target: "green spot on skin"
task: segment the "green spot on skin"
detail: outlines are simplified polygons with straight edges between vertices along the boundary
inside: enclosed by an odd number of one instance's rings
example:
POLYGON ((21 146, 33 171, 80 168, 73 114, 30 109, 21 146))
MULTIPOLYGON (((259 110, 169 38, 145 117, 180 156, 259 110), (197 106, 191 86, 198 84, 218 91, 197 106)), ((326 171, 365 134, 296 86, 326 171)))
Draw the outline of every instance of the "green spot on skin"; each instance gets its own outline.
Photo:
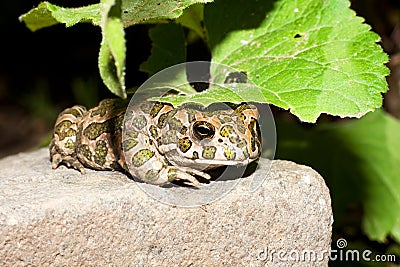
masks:
POLYGON ((186 138, 182 138, 178 140, 178 146, 180 150, 184 153, 188 151, 191 148, 192 144, 192 143, 188 137, 184 137, 186 138))
POLYGON ((133 139, 126 139, 128 140, 124 140, 122 144, 122 147, 124 151, 128 151, 135 147, 138 143, 138 141, 133 139))
POLYGON ((162 135, 160 140, 161 142, 161 144, 165 145, 172 144, 176 144, 178 140, 177 133, 175 130, 169 130, 171 131, 167 131, 164 135, 162 135))
POLYGON ((199 157, 198 152, 194 151, 193 154, 192 159, 198 159, 199 157))
POLYGON ((185 126, 183 126, 180 130, 179 132, 183 135, 185 135, 187 131, 188 128, 185 126))
POLYGON ((94 162, 101 166, 103 166, 104 165, 106 161, 106 157, 108 152, 107 146, 105 141, 101 140, 100 140, 96 142, 96 147, 94 151, 94 157, 93 155, 94 161, 94 162))
POLYGON ((69 149, 74 149, 75 147, 75 142, 74 142, 70 139, 66 141, 68 142, 65 143, 65 147, 69 149))
POLYGON ((230 125, 227 125, 223 126, 220 130, 220 135, 224 137, 228 137, 233 133, 235 132, 234 128, 230 125))
POLYGON ((167 113, 163 113, 165 114, 161 114, 158 120, 157 125, 158 128, 163 128, 165 125, 166 119, 168 115, 167 113))
POLYGON ((89 160, 91 160, 91 158, 92 154, 88 145, 83 144, 79 146, 78 147, 78 154, 82 154, 83 156, 89 160))
POLYGON ((224 156, 229 160, 234 160, 236 158, 236 154, 234 150, 235 149, 233 149, 230 147, 224 146, 224 156))
POLYGON ((182 127, 183 129, 183 125, 182 123, 179 119, 175 118, 171 118, 168 122, 169 128, 174 130, 181 131, 182 127))
POLYGON ((91 124, 87 126, 84 130, 83 135, 87 137, 91 140, 93 140, 97 138, 101 134, 105 132, 105 124, 99 123, 91 123, 91 124))
POLYGON ((153 125, 152 124, 149 128, 150 136, 155 139, 156 139, 158 135, 158 132, 157 128, 153 125))
POLYGON ((138 132, 132 131, 128 133, 127 136, 131 138, 137 138, 138 136, 138 132))
POLYGON ((242 148, 247 146, 247 143, 245 139, 240 139, 237 143, 237 147, 242 148))
POLYGON ((165 113, 160 115, 158 121, 157 125, 159 128, 163 128, 170 119, 170 118, 174 118, 173 117, 177 112, 177 110, 173 110, 175 109, 171 110, 165 113))
POLYGON ((203 149, 202 156, 203 158, 208 159, 214 159, 216 150, 216 147, 212 146, 205 146, 203 149))
POLYGON ((66 138, 68 136, 67 133, 69 129, 69 128, 72 124, 72 122, 68 120, 64 120, 55 126, 55 134, 58 135, 60 140, 62 140, 66 138))
POLYGON ((132 162, 133 166, 138 167, 142 166, 142 165, 154 156, 155 152, 152 151, 148 149, 141 149, 143 150, 139 150, 133 157, 132 162))
POLYGON ((244 104, 240 104, 235 110, 235 111, 241 120, 243 121, 247 118, 246 117, 243 112, 243 111, 247 109, 251 109, 249 105, 245 103, 244 104))
POLYGON ((158 116, 157 115, 164 106, 163 104, 159 103, 155 103, 152 107, 152 108, 150 112, 150 116, 154 118, 154 117, 158 116))
POLYGON ((75 130, 70 128, 70 130, 69 128, 66 134, 67 137, 71 137, 76 135, 76 131, 75 130))
POLYGON ((86 127, 83 132, 83 135, 87 137, 91 140, 94 140, 102 134, 105 133, 115 133, 120 130, 121 124, 122 126, 122 121, 123 117, 122 116, 118 116, 111 119, 102 123, 93 122, 86 127))
POLYGON ((132 122, 131 120, 132 126, 133 126, 138 130, 140 130, 144 128, 146 126, 147 122, 147 121, 144 115, 142 115, 132 118, 132 122))
POLYGON ((168 181, 171 182, 177 179, 178 170, 171 168, 170 168, 168 172, 168 181))
POLYGON ((158 177, 160 170, 156 170, 152 169, 148 171, 147 171, 145 175, 145 180, 150 181, 154 181, 158 179, 158 177))
POLYGON ((247 147, 244 147, 243 150, 243 155, 247 158, 250 156, 248 151, 247 147))
POLYGON ((256 149, 256 141, 254 137, 251 137, 250 142, 251 146, 251 150, 253 153, 256 149))

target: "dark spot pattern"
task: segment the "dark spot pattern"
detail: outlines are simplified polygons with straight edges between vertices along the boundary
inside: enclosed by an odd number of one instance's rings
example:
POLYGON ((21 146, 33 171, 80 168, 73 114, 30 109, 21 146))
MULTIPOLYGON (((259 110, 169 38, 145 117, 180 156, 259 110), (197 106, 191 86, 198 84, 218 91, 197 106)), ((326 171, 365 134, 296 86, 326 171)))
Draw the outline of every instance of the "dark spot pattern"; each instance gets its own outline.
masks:
POLYGON ((158 179, 158 177, 160 170, 150 169, 152 170, 148 170, 145 175, 145 179, 148 181, 154 181, 158 179))
POLYGON ((192 143, 188 137, 184 137, 186 138, 182 138, 178 140, 178 146, 180 150, 184 153, 185 153, 191 148, 192 144, 192 143))
POLYGON ((226 159, 230 160, 234 160, 236 158, 236 154, 233 148, 228 146, 224 146, 224 155, 226 158, 226 159))
POLYGON ((168 120, 169 129, 177 130, 179 133, 183 127, 183 124, 179 119, 175 118, 170 118, 172 119, 168 120))
POLYGON ((144 149, 140 150, 136 153, 135 154, 132 159, 132 165, 136 167, 140 167, 141 166, 150 159, 154 156, 155 152, 150 150, 151 149, 144 149))
POLYGON ((152 107, 152 108, 149 114, 150 114, 150 116, 154 118, 155 117, 157 116, 160 111, 164 106, 164 105, 158 102, 156 102, 152 107))
POLYGON ((64 140, 67 136, 68 137, 75 135, 75 131, 74 131, 71 129, 70 128, 72 124, 72 122, 68 120, 64 120, 55 126, 55 134, 58 135, 60 140, 64 140), (69 131, 72 130, 73 132, 69 131))
POLYGON ((127 139, 122 142, 122 147, 124 151, 128 151, 135 147, 138 143, 138 141, 134 139, 127 139))
POLYGON ((151 137, 155 139, 158 137, 158 129, 153 125, 152 124, 149 128, 149 132, 151 137))
POLYGON ((177 179, 178 175, 178 170, 174 168, 170 168, 168 171, 167 177, 168 175, 168 181, 171 182, 177 179))
POLYGON ((202 157, 206 159, 214 159, 215 157, 216 147, 212 146, 205 146, 203 149, 202 153, 202 157))
POLYGON ((224 125, 220 130, 220 135, 224 137, 228 137, 231 143, 237 143, 241 140, 240 139, 235 130, 231 125, 224 125))
POLYGON ((177 133, 175 130, 171 130, 169 131, 168 131, 163 135, 159 138, 161 138, 160 140, 161 144, 165 145, 170 144, 176 144, 178 140, 177 133))
POLYGON ((106 142, 104 140, 100 140, 96 142, 96 146, 94 152, 93 158, 94 162, 101 166, 104 166, 106 159, 107 153, 108 151, 106 142))
POLYGON ((160 115, 157 123, 157 127, 159 128, 163 128, 166 124, 166 120, 168 116, 168 113, 170 112, 165 113, 160 115))
POLYGON ((183 135, 185 135, 187 131, 188 128, 185 126, 183 126, 179 132, 183 135))
POLYGON ((251 148, 253 152, 257 149, 260 150, 261 150, 261 143, 259 140, 260 135, 261 135, 259 126, 257 120, 253 118, 251 118, 248 128, 251 133, 252 137, 251 138, 251 148))
POLYGON ((78 153, 78 154, 82 154, 86 159, 91 160, 92 154, 88 145, 84 144, 82 144, 77 147, 78 153))
POLYGON ((140 115, 135 117, 133 117, 131 122, 132 126, 136 128, 137 130, 141 130, 147 125, 147 121, 145 116, 144 115, 140 115))
POLYGON ((83 132, 84 136, 88 137, 90 140, 94 140, 104 133, 113 133, 117 132, 120 128, 122 124, 122 122, 123 116, 119 116, 111 119, 102 123, 93 122, 86 127, 83 132))

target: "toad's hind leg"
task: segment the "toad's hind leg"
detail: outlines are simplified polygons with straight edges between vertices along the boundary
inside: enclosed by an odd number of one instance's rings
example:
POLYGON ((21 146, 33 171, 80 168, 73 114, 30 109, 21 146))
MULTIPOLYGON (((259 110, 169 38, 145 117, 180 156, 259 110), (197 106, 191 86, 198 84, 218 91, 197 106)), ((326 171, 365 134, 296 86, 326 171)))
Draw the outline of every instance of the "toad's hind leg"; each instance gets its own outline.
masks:
POLYGON ((53 136, 50 146, 50 157, 53 169, 56 169, 60 164, 64 164, 68 166, 68 167, 72 167, 78 170, 82 173, 85 173, 84 167, 81 162, 77 159, 76 154, 77 143, 78 127, 78 123, 82 118, 87 111, 85 107, 77 105, 75 106, 64 110, 58 117, 55 124, 53 136))

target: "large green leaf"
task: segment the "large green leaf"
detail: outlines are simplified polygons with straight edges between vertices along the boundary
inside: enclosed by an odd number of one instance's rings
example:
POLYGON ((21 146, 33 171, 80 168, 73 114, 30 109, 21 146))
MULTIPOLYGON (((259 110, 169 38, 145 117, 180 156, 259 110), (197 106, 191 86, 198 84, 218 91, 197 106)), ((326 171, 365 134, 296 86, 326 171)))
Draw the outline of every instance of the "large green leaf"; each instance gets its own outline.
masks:
POLYGON ((302 120, 314 122, 321 113, 328 113, 333 115, 358 117, 381 106, 382 102, 381 93, 387 90, 385 76, 389 72, 384 65, 387 61, 387 57, 375 43, 380 39, 377 35, 369 31, 370 27, 362 22, 349 7, 350 3, 346 0, 319 1, 321 0, 277 1, 272 4, 262 4, 258 1, 241 0, 235 1, 222 0, 210 5, 206 6, 205 17, 214 62, 223 63, 247 72, 249 78, 265 92, 267 102, 289 110, 302 120), (276 93, 277 98, 268 98, 271 91, 276 93), (231 23, 220 23, 218 18, 222 18, 231 23))
MULTIPOLYGON (((249 79, 258 86, 261 93, 265 96, 263 101, 291 111, 303 121, 315 122, 321 112, 346 117, 360 117, 382 105, 382 93, 387 90, 385 76, 389 73, 384 64, 389 58, 376 43, 380 39, 349 7, 349 1, 345 0, 322 1, 318 0, 303 0, 293 1, 289 0, 269 1, 245 0, 220 0, 205 6, 204 19, 208 33, 208 38, 212 52, 212 61, 230 66, 247 73, 249 79)), ((211 90, 204 94, 210 99, 221 93, 217 90, 211 90)), ((189 96, 174 103, 178 104, 191 100, 193 96, 189 96)), ((233 100, 226 97, 225 101, 233 100)))
POLYGON ((310 165, 322 174, 331 189, 336 220, 340 221, 344 209, 352 203, 359 203, 364 207, 363 228, 371 239, 383 241, 389 233, 399 239, 398 224, 400 220, 400 143, 399 135, 400 129, 400 122, 382 111, 378 110, 358 120, 332 126, 332 123, 328 126, 322 125, 310 130, 302 130, 297 126, 290 126, 279 122, 277 127, 279 136, 276 157, 292 160, 310 165))

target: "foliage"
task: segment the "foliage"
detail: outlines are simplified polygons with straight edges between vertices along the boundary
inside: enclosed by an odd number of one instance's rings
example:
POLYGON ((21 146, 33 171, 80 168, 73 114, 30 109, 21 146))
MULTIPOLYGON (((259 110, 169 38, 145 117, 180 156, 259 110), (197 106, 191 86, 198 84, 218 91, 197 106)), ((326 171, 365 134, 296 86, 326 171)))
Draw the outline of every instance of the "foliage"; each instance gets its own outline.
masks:
POLYGON ((291 159, 310 165, 319 171, 326 178, 332 193, 336 221, 341 221, 345 209, 350 203, 362 205, 364 212, 362 223, 364 229, 373 240, 384 241, 389 233, 396 239, 400 240, 398 228, 400 220, 400 140, 398 136, 400 129, 400 122, 378 109, 358 120, 339 124, 322 124, 312 129, 305 130, 286 123, 279 123, 277 129, 280 140, 277 157, 291 159))
MULTIPOLYGON (((20 18, 33 30, 53 25, 57 22, 70 26, 80 22, 90 22, 101 27, 103 38, 101 45, 99 59, 99 69, 104 82, 113 93, 126 98, 124 79, 125 53, 124 27, 147 22, 154 23, 176 18, 183 14, 182 18, 178 22, 196 31, 207 41, 212 53, 212 61, 228 65, 246 73, 248 77, 259 89, 248 92, 241 101, 262 101, 288 110, 304 121, 314 122, 322 112, 343 117, 360 117, 382 105, 381 93, 388 90, 384 76, 389 73, 384 64, 388 59, 376 43, 380 39, 370 29, 349 7, 349 2, 344 0, 321 1, 317 0, 262 2, 254 0, 220 0, 205 6, 202 14, 202 8, 189 8, 183 15, 184 9, 192 4, 211 1, 188 0, 184 1, 171 0, 167 1, 130 1, 102 0, 100 4, 79 8, 63 8, 44 2, 20 18)), ((176 36, 178 30, 177 25, 169 27, 172 34, 160 38, 153 35, 153 47, 162 47, 167 51, 172 49, 178 57, 166 59, 166 53, 157 53, 157 49, 153 50, 152 58, 141 67, 152 74, 164 66, 155 66, 153 62, 164 62, 167 66, 182 60, 185 54, 184 39, 176 36)), ((201 99, 214 99, 223 94, 227 102, 238 102, 235 98, 229 96, 238 94, 237 88, 227 88, 232 93, 225 95, 226 88, 215 88, 211 87, 198 98, 193 98, 193 94, 188 94, 184 97, 163 99, 176 105, 190 101, 202 104, 210 104, 201 99)))

